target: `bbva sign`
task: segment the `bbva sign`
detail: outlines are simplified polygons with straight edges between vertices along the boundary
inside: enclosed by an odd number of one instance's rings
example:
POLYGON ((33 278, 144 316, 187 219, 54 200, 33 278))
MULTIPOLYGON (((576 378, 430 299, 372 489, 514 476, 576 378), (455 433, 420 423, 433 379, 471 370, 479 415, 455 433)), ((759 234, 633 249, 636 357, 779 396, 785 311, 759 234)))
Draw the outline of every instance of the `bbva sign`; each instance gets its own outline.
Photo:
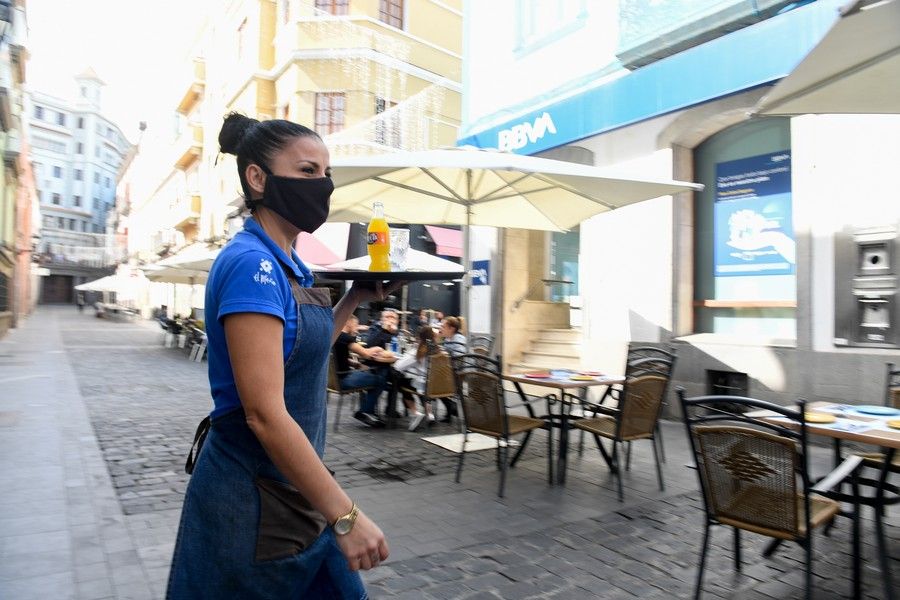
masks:
POLYGON ((515 125, 508 129, 502 130, 498 132, 498 149, 501 151, 512 151, 523 147, 530 143, 534 143, 544 137, 546 133, 556 134, 557 132, 555 125, 549 113, 545 112, 531 123, 527 122, 515 125))

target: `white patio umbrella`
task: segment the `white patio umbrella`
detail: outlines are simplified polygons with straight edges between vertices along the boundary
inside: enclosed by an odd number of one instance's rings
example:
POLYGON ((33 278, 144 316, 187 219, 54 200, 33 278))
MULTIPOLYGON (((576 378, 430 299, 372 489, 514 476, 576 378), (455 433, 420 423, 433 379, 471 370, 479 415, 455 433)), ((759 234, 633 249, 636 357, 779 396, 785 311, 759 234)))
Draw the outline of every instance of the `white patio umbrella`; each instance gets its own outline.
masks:
MULTIPOLYGON (((407 257, 406 270, 413 271, 424 271, 457 272, 462 276, 464 270, 462 265, 415 249, 409 249, 407 257)), ((367 255, 327 265, 327 269, 367 270, 370 262, 368 255, 367 255)))
POLYGON ((142 268, 148 280, 155 282, 159 282, 190 285, 199 284, 205 284, 208 277, 208 271, 202 270, 181 268, 174 266, 165 266, 160 263, 147 265, 142 268))
POLYGON ((165 267, 174 267, 182 269, 201 271, 209 271, 214 260, 221 250, 219 246, 199 242, 188 246, 175 254, 159 261, 155 264, 165 267))
MULTIPOLYGON (((684 191, 702 189, 702 185, 665 179, 644 179, 624 176, 607 169, 542 158, 469 148, 455 148, 413 152, 335 158, 332 162, 332 177, 336 188, 331 200, 330 222, 367 222, 371 219, 373 201, 382 201, 387 222, 402 223, 464 225, 463 266, 468 269, 469 225, 478 225, 539 230, 564 231, 599 213, 641 201, 684 191)), ((463 295, 463 315, 467 316, 467 288, 463 295)))
POLYGON ((854 0, 840 9, 841 18, 793 71, 779 82, 760 102, 754 112, 761 115, 833 114, 850 113, 891 114, 900 113, 900 0, 854 0))

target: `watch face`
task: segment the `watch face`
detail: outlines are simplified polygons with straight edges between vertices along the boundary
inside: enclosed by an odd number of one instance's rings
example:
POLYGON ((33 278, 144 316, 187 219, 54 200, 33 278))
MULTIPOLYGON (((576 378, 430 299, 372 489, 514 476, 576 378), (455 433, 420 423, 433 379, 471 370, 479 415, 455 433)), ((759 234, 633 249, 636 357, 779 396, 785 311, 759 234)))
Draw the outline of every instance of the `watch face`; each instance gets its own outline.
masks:
POLYGON ((344 535, 350 532, 351 528, 351 524, 350 519, 342 518, 335 523, 333 528, 335 532, 339 535, 344 535))

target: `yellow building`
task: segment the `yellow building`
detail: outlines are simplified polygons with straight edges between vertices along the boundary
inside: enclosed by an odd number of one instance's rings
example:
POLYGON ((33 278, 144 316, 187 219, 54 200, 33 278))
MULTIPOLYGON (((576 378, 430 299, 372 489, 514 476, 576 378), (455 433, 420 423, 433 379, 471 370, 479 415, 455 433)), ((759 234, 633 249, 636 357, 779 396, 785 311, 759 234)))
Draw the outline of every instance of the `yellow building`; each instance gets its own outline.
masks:
MULTIPOLYGON (((130 176, 152 180, 152 184, 133 186, 128 245, 134 258, 150 263, 193 243, 219 243, 230 236, 229 220, 243 204, 233 156, 219 156, 217 137, 225 114, 234 110, 259 119, 286 118, 309 126, 323 136, 333 156, 454 146, 461 115, 462 0, 231 0, 201 27, 191 61, 185 63, 180 97, 172 99, 178 117, 174 135, 146 137, 130 176)), ((184 311, 187 294, 180 299, 168 298, 184 311)), ((167 305, 165 297, 150 301, 167 305)))

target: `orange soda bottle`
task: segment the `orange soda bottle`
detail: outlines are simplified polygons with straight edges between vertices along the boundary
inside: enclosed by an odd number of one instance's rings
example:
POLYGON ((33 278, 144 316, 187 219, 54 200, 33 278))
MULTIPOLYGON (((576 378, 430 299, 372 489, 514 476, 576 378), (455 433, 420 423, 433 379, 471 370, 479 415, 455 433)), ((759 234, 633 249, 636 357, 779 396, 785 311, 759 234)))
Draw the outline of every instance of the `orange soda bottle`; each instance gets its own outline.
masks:
POLYGON ((384 210, 382 202, 375 202, 373 205, 373 216, 368 226, 367 233, 368 252, 370 259, 369 271, 391 271, 389 256, 390 252, 390 241, 389 228, 384 216, 384 210))

